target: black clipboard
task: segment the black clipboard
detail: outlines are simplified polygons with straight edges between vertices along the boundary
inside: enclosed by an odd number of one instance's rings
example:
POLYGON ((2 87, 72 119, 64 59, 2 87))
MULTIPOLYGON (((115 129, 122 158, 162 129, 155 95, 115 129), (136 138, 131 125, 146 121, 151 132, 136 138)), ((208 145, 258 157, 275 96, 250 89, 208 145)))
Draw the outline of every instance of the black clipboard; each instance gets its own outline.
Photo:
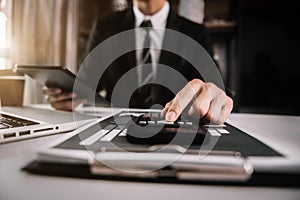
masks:
MULTIPOLYGON (((119 157, 112 157, 114 152, 120 153, 120 151, 109 146, 100 145, 102 146, 95 146, 94 159, 84 159, 84 162, 79 162, 72 157, 67 157, 72 159, 67 161, 61 157, 57 153, 53 154, 42 151, 40 155, 46 155, 46 157, 41 157, 24 167, 23 170, 34 174, 80 178, 112 180, 135 181, 150 182, 182 183, 201 184, 236 185, 263 186, 286 186, 299 187, 298 181, 300 174, 278 173, 253 172, 250 176, 243 176, 247 178, 233 180, 229 179, 223 180, 218 178, 214 179, 200 178, 196 179, 184 178, 180 178, 179 173, 188 171, 185 169, 179 169, 171 165, 160 169, 153 174, 147 174, 139 176, 131 173, 121 173, 108 168, 97 161, 104 159, 98 159, 102 152, 111 154, 105 158, 120 158, 124 161, 124 156, 116 154, 119 157)), ((240 130, 228 124, 226 129, 231 133, 221 138, 214 149, 210 154, 241 158, 240 161, 252 155, 273 156, 283 156, 249 136, 244 134, 240 130), (238 145, 233 149, 232 145, 240 144, 235 140, 242 141, 241 145, 248 148, 242 148, 238 145), (231 145, 230 152, 225 154, 220 152, 228 152, 229 149, 223 148, 231 145), (249 149, 248 146, 252 146, 257 150, 249 149)), ((52 145, 53 150, 76 148, 78 150, 86 148, 78 146, 81 140, 78 134, 90 134, 89 128, 85 128, 77 133, 75 132, 66 139, 52 145)), ((128 146, 122 146, 126 151, 147 152, 156 151, 152 146, 148 147, 143 145, 134 145, 126 143, 128 146)), ((99 122, 104 127, 108 124, 113 123, 115 119, 114 115, 99 122)), ((244 162, 233 166, 240 171, 238 175, 243 175, 243 171, 244 162)), ((190 154, 199 154, 198 148, 192 148, 183 153, 190 154)), ((117 144, 124 144, 125 137, 118 137, 113 141, 117 144)), ((203 173, 200 171, 193 171, 191 167, 189 171, 197 175, 203 173)), ((224 163, 223 158, 218 164, 222 167, 224 163)), ((121 116, 123 112, 115 114, 121 116)), ((226 160, 226 164, 233 163, 226 160)), ((125 161, 132 161, 132 158, 125 161)), ((141 159, 136 163, 141 163, 141 159)), ((174 147, 171 152, 177 148, 174 147)), ((95 124, 99 123, 95 120, 95 124)), ((90 135, 86 135, 87 139, 90 135)), ((94 127, 93 124, 89 126, 94 127)))
MULTIPOLYGON (((203 180, 193 181, 187 181, 179 180, 171 176, 168 176, 157 178, 126 176, 120 176, 108 174, 105 175, 95 174, 92 173, 88 164, 84 164, 68 165, 60 163, 51 163, 41 162, 36 160, 31 162, 22 168, 22 171, 30 174, 37 175, 49 176, 70 178, 85 179, 103 180, 118 181, 141 182, 177 184, 210 185, 227 186, 231 186, 270 187, 286 187, 299 188, 300 186, 299 182, 300 174, 290 174, 268 173, 258 173, 254 172, 249 180, 245 181, 207 181, 203 180)), ((164 173, 170 173, 170 170, 164 169, 164 173)))

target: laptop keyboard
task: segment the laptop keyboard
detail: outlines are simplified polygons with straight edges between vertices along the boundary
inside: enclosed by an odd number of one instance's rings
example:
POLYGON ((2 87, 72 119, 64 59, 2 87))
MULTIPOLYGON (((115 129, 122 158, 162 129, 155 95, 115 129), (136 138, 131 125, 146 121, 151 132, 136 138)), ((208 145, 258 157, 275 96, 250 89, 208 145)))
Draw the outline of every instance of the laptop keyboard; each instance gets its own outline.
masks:
POLYGON ((2 129, 18 127, 26 126, 39 124, 39 123, 32 121, 20 118, 19 118, 4 114, 0 114, 0 129, 2 129))

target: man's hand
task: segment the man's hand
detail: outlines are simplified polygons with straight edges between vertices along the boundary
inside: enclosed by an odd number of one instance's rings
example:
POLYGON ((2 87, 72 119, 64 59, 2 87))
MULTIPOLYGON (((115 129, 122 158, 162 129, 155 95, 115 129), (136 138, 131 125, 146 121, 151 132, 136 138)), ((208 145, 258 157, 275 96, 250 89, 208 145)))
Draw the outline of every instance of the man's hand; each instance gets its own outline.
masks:
POLYGON ((233 108, 233 103, 232 99, 225 94, 225 92, 212 83, 206 83, 198 79, 194 79, 187 84, 175 97, 173 100, 166 104, 165 108, 163 109, 162 114, 164 114, 167 121, 176 121, 180 114, 186 109, 188 109, 188 115, 197 115, 201 118, 212 123, 221 124, 225 122, 231 112, 233 108))
POLYGON ((70 111, 74 110, 77 106, 83 103, 86 103, 86 99, 74 100, 71 99, 76 97, 76 94, 74 93, 63 93, 61 89, 59 88, 53 88, 43 87, 42 91, 45 96, 47 101, 51 104, 52 107, 58 110, 70 111))

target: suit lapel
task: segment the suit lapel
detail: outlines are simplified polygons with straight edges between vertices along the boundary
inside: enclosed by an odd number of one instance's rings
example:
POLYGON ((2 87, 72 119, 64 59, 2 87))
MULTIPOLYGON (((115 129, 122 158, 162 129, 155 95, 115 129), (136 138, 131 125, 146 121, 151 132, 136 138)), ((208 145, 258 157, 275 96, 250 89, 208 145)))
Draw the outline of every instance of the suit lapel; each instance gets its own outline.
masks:
MULTIPOLYGON (((123 23, 119 23, 122 24, 121 31, 125 31, 134 29, 135 27, 135 17, 134 19, 133 8, 129 9, 125 15, 123 23)), ((128 56, 126 56, 127 61, 128 65, 127 65, 129 69, 130 69, 136 66, 136 60, 135 51, 128 53, 128 56)), ((135 42, 135 34, 133 34, 132 37, 131 41, 133 41, 132 46, 134 50, 136 45, 135 42)))
POLYGON ((182 24, 177 15, 171 8, 169 14, 169 15, 167 19, 167 23, 166 28, 178 31, 180 31, 182 24))
MULTIPOLYGON (((181 22, 178 18, 177 14, 171 9, 170 8, 169 16, 168 16, 166 28, 169 29, 180 32, 181 28, 181 22)), ((161 64, 166 64, 164 65, 172 66, 172 60, 170 56, 169 57, 168 52, 162 50, 161 53, 160 58, 159 60, 161 64)), ((177 40, 167 32, 165 32, 162 49, 166 49, 164 48, 166 44, 172 44, 178 46, 177 40)))
MULTIPOLYGON (((129 41, 130 49, 134 50, 130 52, 126 52, 123 56, 121 56, 120 62, 118 68, 120 69, 114 72, 119 74, 119 76, 115 76, 115 74, 111 75, 114 77, 121 77, 130 70, 136 67, 136 49, 135 51, 136 46, 135 35, 135 31, 132 32, 134 33, 130 35, 129 41)), ((125 31, 133 30, 135 27, 135 19, 132 7, 131 9, 126 10, 125 12, 122 19, 118 19, 120 20, 118 29, 118 33, 121 33, 125 31)), ((131 75, 127 74, 126 76, 130 76, 129 80, 131 80, 131 81, 127 83, 127 85, 123 88, 122 92, 126 93, 130 92, 127 89, 133 87, 137 87, 138 83, 137 74, 132 73, 131 75)), ((116 82, 118 81, 117 79, 116 82)))
MULTIPOLYGON (((164 36, 162 48, 159 61, 160 64, 165 65, 179 71, 181 71, 183 66, 179 63, 182 61, 178 59, 179 57, 174 55, 174 54, 164 50, 167 44, 169 48, 171 44, 172 48, 173 47, 172 49, 178 49, 180 44, 178 42, 179 38, 175 38, 174 34, 171 35, 170 32, 166 31, 164 36)), ((176 13, 171 9, 168 17, 167 22, 166 28, 171 30, 180 32, 182 28, 181 19, 180 21, 176 13)), ((157 70, 157 80, 161 80, 166 81, 166 80, 170 81, 174 81, 173 79, 170 79, 169 74, 164 71, 160 71, 159 67, 157 70)), ((173 84, 172 82, 171 84, 176 85, 175 81, 173 84)))

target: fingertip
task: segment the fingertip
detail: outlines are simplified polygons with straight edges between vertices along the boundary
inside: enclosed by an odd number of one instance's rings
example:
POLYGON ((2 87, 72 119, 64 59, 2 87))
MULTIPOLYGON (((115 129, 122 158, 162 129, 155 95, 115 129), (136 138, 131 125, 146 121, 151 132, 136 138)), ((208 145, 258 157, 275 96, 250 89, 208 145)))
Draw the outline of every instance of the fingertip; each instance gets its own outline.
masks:
POLYGON ((166 118, 165 116, 166 121, 175 121, 176 120, 176 116, 177 116, 176 112, 172 111, 168 111, 166 114, 166 118))
POLYGON ((76 98, 77 96, 77 94, 76 93, 72 93, 71 96, 72 98, 76 98))
POLYGON ((45 86, 43 86, 42 91, 43 94, 46 95, 48 91, 48 88, 45 86))
POLYGON ((57 88, 54 90, 56 94, 59 94, 63 91, 59 88, 57 88))

